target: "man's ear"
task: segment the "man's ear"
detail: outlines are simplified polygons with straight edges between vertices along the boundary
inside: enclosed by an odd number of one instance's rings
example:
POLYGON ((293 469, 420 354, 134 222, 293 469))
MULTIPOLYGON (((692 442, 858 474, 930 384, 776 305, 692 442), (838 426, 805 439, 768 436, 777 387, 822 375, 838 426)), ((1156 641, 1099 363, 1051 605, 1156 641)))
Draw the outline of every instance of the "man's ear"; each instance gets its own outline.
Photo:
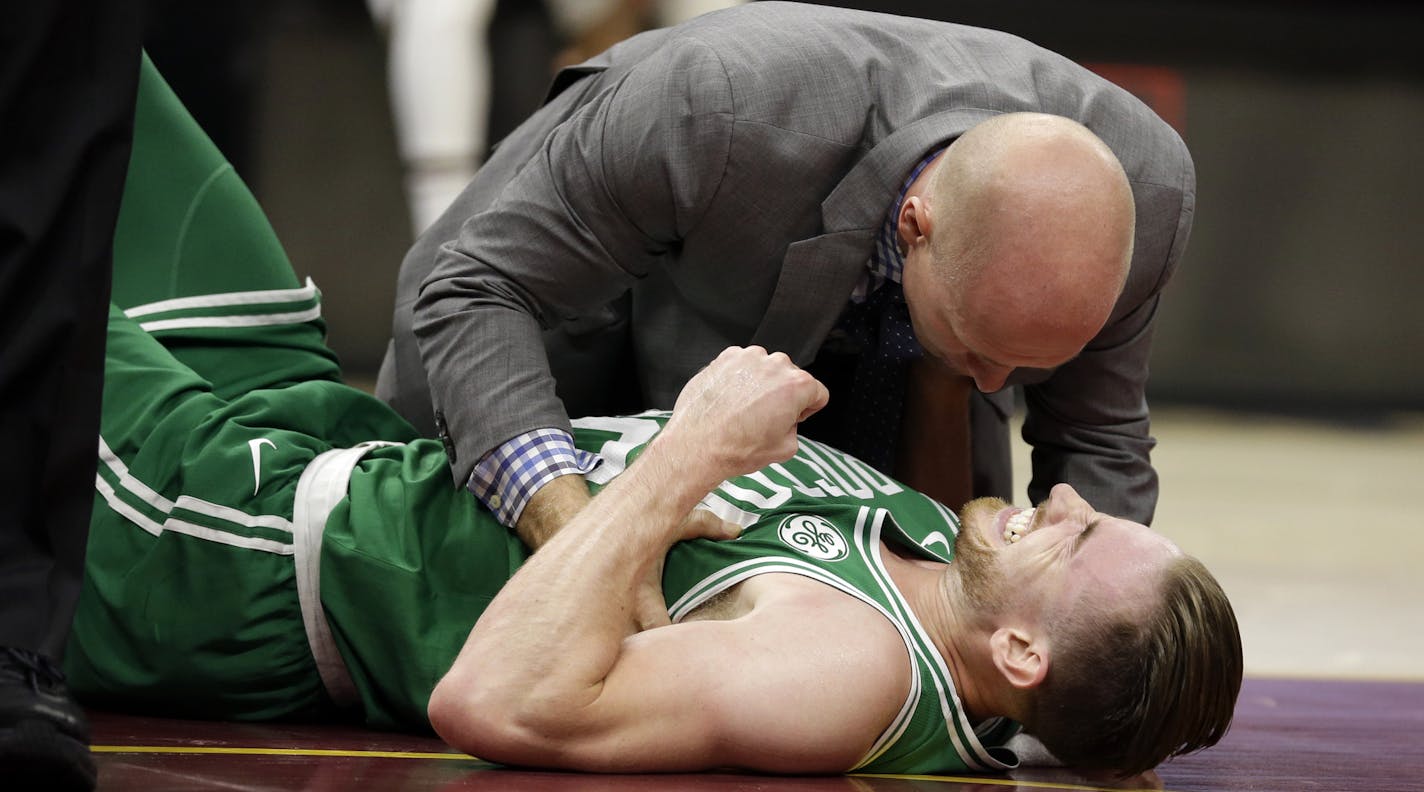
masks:
POLYGON ((995 668, 1008 684, 1019 690, 1031 690, 1041 684, 1046 675, 1049 665, 1048 648, 1041 638, 1023 629, 1011 627, 1001 627, 992 634, 989 641, 991 658, 995 668))
POLYGON ((903 252, 930 235, 932 222, 928 205, 923 196, 906 197, 902 204, 897 219, 897 233, 898 241, 903 252))

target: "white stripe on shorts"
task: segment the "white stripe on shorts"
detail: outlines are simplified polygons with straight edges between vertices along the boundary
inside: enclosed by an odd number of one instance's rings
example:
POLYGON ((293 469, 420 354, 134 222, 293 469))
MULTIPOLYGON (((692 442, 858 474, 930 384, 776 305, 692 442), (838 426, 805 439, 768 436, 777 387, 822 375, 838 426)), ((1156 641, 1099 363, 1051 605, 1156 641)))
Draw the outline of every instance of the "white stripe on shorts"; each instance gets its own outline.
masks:
POLYGON ((316 296, 317 290, 313 280, 308 277, 304 287, 293 289, 265 290, 259 291, 235 292, 193 296, 166 300, 132 307, 124 311, 125 315, 131 318, 159 313, 200 308, 215 308, 239 305, 253 305, 308 301, 316 296))

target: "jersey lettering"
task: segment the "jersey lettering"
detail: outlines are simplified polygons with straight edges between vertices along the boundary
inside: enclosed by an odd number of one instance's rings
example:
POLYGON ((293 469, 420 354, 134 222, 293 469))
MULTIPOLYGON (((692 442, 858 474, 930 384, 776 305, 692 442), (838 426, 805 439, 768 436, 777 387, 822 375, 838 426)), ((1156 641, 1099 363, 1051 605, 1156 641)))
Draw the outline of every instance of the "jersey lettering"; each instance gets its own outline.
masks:
MULTIPOLYGON (((756 521, 755 510, 766 511, 784 505, 796 492, 811 498, 850 497, 864 501, 874 500, 876 494, 893 495, 904 491, 901 486, 861 461, 806 438, 801 438, 796 455, 787 463, 776 463, 754 473, 725 481, 703 501, 703 505, 723 519, 746 525, 756 521), (794 471, 798 466, 815 476, 809 484, 794 471)), ((634 451, 646 444, 660 431, 666 413, 650 412, 642 416, 581 418, 572 422, 575 427, 609 433, 616 436, 602 443, 597 452, 604 462, 587 477, 594 484, 604 485, 625 470, 634 451)))

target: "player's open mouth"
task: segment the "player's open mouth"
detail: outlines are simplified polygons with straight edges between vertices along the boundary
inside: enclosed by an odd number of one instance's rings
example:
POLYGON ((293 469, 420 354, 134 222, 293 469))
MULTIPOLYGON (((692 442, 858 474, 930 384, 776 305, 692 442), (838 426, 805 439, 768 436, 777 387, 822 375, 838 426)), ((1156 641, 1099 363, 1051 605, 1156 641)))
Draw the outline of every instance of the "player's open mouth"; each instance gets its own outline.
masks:
POLYGON ((1011 516, 1006 522, 1003 537, 1004 541, 1010 544, 1015 543, 1032 530, 1031 525, 1036 509, 1020 510, 1011 516))

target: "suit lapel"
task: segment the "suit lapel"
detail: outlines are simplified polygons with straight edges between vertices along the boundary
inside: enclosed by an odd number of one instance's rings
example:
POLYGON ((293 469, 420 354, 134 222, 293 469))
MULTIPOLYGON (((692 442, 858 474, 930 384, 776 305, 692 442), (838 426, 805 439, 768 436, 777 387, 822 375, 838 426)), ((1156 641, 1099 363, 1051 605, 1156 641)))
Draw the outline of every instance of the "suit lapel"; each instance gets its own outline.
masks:
POLYGON ((801 240, 789 246, 774 294, 752 339, 752 343, 774 351, 784 351, 800 366, 810 362, 843 309, 856 282, 864 274, 874 229, 856 229, 801 240))

